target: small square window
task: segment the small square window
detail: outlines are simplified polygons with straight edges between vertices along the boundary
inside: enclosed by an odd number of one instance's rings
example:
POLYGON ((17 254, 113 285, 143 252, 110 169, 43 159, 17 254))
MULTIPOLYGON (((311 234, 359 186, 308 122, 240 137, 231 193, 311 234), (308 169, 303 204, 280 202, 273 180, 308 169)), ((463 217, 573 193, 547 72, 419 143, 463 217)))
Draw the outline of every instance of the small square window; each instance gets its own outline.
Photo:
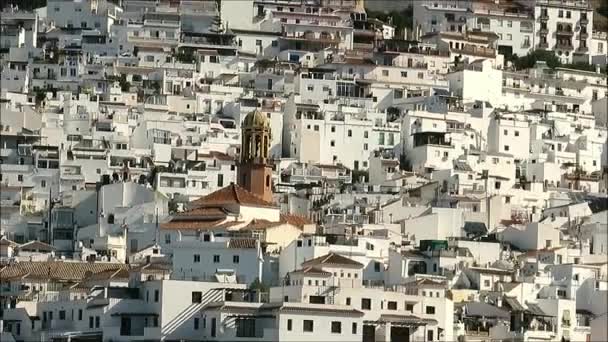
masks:
POLYGON ((331 333, 337 333, 337 334, 341 333, 341 322, 337 321, 332 321, 331 324, 331 333))
POLYGON ((240 261, 240 256, 238 255, 234 255, 233 258, 233 262, 234 264, 238 264, 240 261))
POLYGON ((314 330, 314 321, 312 320, 303 320, 303 331, 306 332, 313 332, 314 330))
POLYGON ((214 255, 213 258, 213 262, 215 263, 219 263, 220 261, 220 255, 214 255))

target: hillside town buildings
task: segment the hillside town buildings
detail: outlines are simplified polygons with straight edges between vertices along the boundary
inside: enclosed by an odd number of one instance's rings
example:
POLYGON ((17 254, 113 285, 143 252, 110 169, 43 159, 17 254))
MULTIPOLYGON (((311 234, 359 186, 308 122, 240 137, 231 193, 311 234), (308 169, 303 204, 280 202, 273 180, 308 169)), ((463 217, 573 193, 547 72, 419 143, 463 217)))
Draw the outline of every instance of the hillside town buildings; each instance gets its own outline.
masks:
POLYGON ((46 0, 46 6, 31 9, 9 1, 0 12, 0 341, 342 341, 346 342, 485 341, 605 341, 608 300, 608 129, 607 36, 593 22, 600 14, 588 0, 424 0, 393 2, 366 0, 158 0, 46 0), (392 16, 380 21, 375 12, 410 7, 412 15, 406 27, 392 16), (514 58, 543 50, 562 64, 539 60, 520 68, 514 58))

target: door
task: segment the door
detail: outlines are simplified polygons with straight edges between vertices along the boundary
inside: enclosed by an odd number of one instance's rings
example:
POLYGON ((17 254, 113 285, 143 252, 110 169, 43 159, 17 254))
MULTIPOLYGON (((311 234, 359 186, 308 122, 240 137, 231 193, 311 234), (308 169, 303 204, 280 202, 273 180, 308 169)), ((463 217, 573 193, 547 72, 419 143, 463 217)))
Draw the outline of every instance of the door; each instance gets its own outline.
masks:
POLYGON ((362 341, 365 342, 375 342, 375 326, 371 325, 364 325, 363 328, 363 337, 362 341))
POLYGON ((123 336, 129 336, 131 333, 131 318, 129 317, 121 317, 120 335, 123 336))
POLYGON ((409 328, 405 327, 391 327, 391 342, 409 342, 410 340, 409 328))

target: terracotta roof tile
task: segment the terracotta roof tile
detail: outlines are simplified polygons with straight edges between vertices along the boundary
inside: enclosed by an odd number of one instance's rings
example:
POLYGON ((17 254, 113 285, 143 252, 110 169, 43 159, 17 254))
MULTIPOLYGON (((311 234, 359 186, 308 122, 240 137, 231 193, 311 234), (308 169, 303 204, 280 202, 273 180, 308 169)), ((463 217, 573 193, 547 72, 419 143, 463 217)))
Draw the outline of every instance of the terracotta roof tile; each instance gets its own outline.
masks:
POLYGON ((228 247, 228 248, 249 249, 253 249, 258 247, 257 239, 247 238, 234 238, 229 240, 228 247))
POLYGON ((312 221, 305 217, 291 214, 281 214, 280 216, 281 222, 283 222, 288 223, 297 227, 301 228, 305 225, 311 224, 315 224, 312 221))
POLYGON ((50 279, 68 281, 80 281, 97 273, 112 270, 116 271, 122 269, 127 269, 128 265, 115 263, 70 262, 55 261, 49 262, 19 262, 9 265, 0 271, 0 278, 7 279, 20 278, 26 276, 30 278, 50 279))
POLYGON ((28 250, 51 251, 55 251, 56 249, 55 247, 46 243, 39 241, 30 241, 19 246, 18 249, 21 250, 28 250))
POLYGON ((233 226, 239 224, 244 223, 240 221, 231 221, 225 222, 224 218, 218 220, 182 220, 172 221, 165 223, 161 224, 161 229, 172 230, 170 229, 181 230, 204 230, 225 229, 233 226))
POLYGON ((312 259, 302 263, 302 266, 305 267, 319 265, 338 265, 351 266, 359 268, 363 268, 363 264, 346 257, 334 253, 330 253, 325 255, 312 259))
POLYGON ((291 274, 305 274, 312 275, 327 276, 331 276, 332 274, 333 273, 324 271, 311 267, 307 267, 299 270, 292 271, 291 274))
POLYGON ((192 202, 192 207, 201 207, 220 206, 234 204, 249 206, 266 207, 276 207, 276 204, 266 201, 254 194, 236 184, 232 184, 192 202))

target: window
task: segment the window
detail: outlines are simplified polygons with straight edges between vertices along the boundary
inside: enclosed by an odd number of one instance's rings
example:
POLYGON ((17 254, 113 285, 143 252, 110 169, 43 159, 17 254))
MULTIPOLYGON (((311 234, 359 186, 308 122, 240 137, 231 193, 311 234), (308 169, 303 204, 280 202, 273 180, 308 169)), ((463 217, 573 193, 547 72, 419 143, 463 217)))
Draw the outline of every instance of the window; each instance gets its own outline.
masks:
POLYGON ((214 255, 213 258, 213 262, 215 263, 219 263, 220 261, 220 255, 214 255))
POLYGON ((78 320, 81 321, 83 317, 83 313, 82 309, 78 309, 78 320))
POLYGON ((335 141, 333 140, 330 141, 330 146, 333 147, 335 147, 335 141))
POLYGON ((191 293, 192 303, 201 303, 202 301, 202 292, 200 291, 194 291, 191 293))
POLYGON ((159 291, 157 288, 154 292, 154 302, 159 302, 159 291))
POLYGON ((512 34, 506 34, 506 39, 507 41, 511 41, 512 39, 512 34))
POLYGON ((314 131, 319 131, 319 125, 314 125, 314 131))
POLYGON ((352 334, 357 334, 357 324, 358 323, 354 322, 352 324, 352 334))
POLYGON ((170 244, 171 242, 171 235, 169 234, 165 234, 165 244, 170 244))
POLYGON ((490 280, 486 279, 485 281, 484 279, 484 286, 486 287, 490 287, 490 280))
POLYGON ((193 262, 196 263, 200 263, 200 254, 194 254, 193 258, 193 262))
POLYGON ((336 130, 335 126, 331 126, 331 131, 333 134, 336 130))
POLYGON ((351 305, 351 299, 352 298, 348 297, 346 299, 346 305, 349 306, 351 305))
POLYGON ((275 40, 271 42, 272 47, 276 47, 278 46, 278 42, 279 41, 275 40))
POLYGON ((60 310, 59 313, 59 320, 65 320, 66 318, 66 311, 64 310, 60 310))
POLYGON ((306 332, 313 332, 314 328, 314 324, 313 320, 303 320, 303 331, 306 332))
POLYGON ((426 314, 435 314, 435 307, 433 306, 426 306, 426 314))
POLYGON ((559 18, 563 18, 564 14, 563 10, 559 10, 558 12, 558 16, 559 18))
POLYGON ((519 136, 519 131, 514 131, 514 134, 516 137, 519 136))
POLYGON ((401 77, 404 78, 408 77, 407 76, 407 72, 406 71, 402 71, 401 73, 401 77))
POLYGON ((256 40, 256 46, 262 46, 262 40, 256 40))
POLYGON ((341 333, 341 322, 337 321, 332 321, 331 324, 331 333, 341 333))
POLYGON ((352 130, 349 129, 347 133, 348 137, 352 137, 352 130))
POLYGON ((427 341, 433 341, 434 339, 434 331, 432 330, 428 330, 427 333, 427 341))
POLYGON ((390 310, 397 310, 397 302, 395 301, 389 301, 388 304, 387 309, 390 310))
POLYGON ((194 330, 199 330, 199 318, 194 318, 194 330))
POLYGON ((238 264, 240 262, 240 258, 239 255, 233 255, 233 262, 234 264, 238 264))
POLYGON ((223 187, 223 174, 218 174, 217 182, 217 186, 219 187, 223 187))
POLYGON ((413 312, 414 306, 413 304, 407 304, 405 305, 406 309, 404 310, 408 311, 413 312))
POLYGON ((504 145, 504 149, 505 151, 509 151, 510 147, 509 145, 504 145))
POLYGON ((19 182, 23 182, 23 175, 18 175, 18 177, 17 177, 19 182))
POLYGON ((361 309, 364 310, 371 310, 371 299, 367 298, 362 298, 361 301, 361 309))
POLYGON ((369 134, 368 135, 368 131, 364 131, 364 138, 368 138, 369 134))
POLYGON ((288 319, 287 322, 287 329, 288 331, 292 331, 292 319, 288 319))
POLYGON ((376 272, 380 272, 381 270, 381 263, 379 262, 375 262, 374 265, 374 271, 376 272))
POLYGON ((94 318, 95 317, 91 316, 89 318, 89 327, 90 329, 94 328, 94 318))
POLYGON ((505 129, 503 132, 506 137, 508 134, 508 130, 505 129))
POLYGON ((99 328, 100 326, 100 316, 96 316, 95 319, 95 328, 99 328))
POLYGON ((389 76, 389 70, 382 70, 382 76, 389 76))
POLYGON ((211 321, 211 337, 216 337, 216 318, 212 318, 211 321))
POLYGON ((418 72, 417 77, 418 75, 418 79, 423 79, 424 77, 424 73, 422 72, 418 72))
POLYGON ((368 144, 366 143, 364 143, 363 148, 366 152, 368 149, 368 144))

